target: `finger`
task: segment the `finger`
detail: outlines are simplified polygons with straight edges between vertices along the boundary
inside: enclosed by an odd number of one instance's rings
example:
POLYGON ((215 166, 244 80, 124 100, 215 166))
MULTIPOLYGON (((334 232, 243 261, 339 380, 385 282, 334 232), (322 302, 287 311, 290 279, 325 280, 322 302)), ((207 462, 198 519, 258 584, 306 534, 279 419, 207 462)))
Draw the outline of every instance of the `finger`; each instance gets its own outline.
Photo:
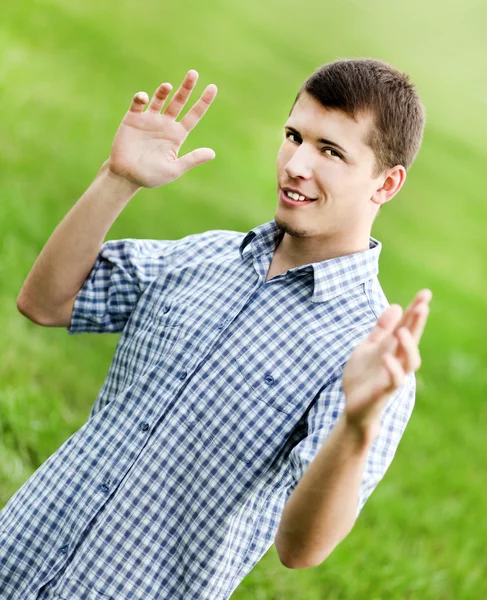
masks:
POLYGON ((432 292, 428 289, 421 289, 416 295, 412 302, 408 306, 404 312, 403 318, 397 327, 407 326, 410 330, 415 318, 415 312, 418 307, 422 305, 428 305, 432 297, 432 292))
POLYGON ((367 337, 367 341, 377 343, 381 342, 394 331, 402 316, 402 309, 400 305, 392 304, 382 313, 378 319, 376 324, 367 337))
POLYGON ((391 391, 396 390, 404 384, 405 380, 405 374, 403 369, 399 361, 390 353, 386 353, 383 358, 383 363, 389 374, 391 378, 391 384, 387 391, 391 391))
MULTIPOLYGON (((423 303, 419 303, 410 314, 410 317, 406 325, 399 324, 395 332, 396 337, 399 330, 405 327, 409 330, 416 344, 419 345, 427 320, 429 313, 429 306, 423 303)), ((396 352, 396 356, 400 361, 404 363, 406 356, 403 348, 399 347, 398 351, 396 352)))
POLYGON ((144 92, 139 92, 134 95, 131 104, 129 108, 129 112, 139 113, 143 111, 145 106, 149 100, 148 95, 144 92))
MULTIPOLYGON (((395 333, 403 327, 407 327, 414 337, 417 344, 419 343, 425 323, 423 320, 424 311, 429 312, 428 304, 432 297, 432 292, 428 289, 424 289, 419 291, 404 313, 403 317, 397 325, 395 333)), ((400 346, 396 355, 399 361, 404 363, 405 357, 404 351, 400 346)))
POLYGON ((169 83, 163 83, 158 87, 153 96, 147 109, 154 112, 160 112, 172 89, 172 85, 169 83))
POLYGON ((416 343, 419 344, 426 325, 430 310, 428 306, 422 306, 417 309, 416 313, 416 317, 410 329, 412 335, 416 343))
POLYGON ((216 96, 217 92, 217 86, 210 84, 203 93, 200 98, 186 115, 182 118, 180 122, 189 133, 196 125, 206 112, 216 96))
POLYGON ((401 328, 398 332, 398 337, 401 351, 401 357, 397 356, 400 353, 396 353, 396 357, 401 364, 405 372, 407 373, 418 370, 422 364, 418 347, 410 331, 406 328, 401 328))
POLYGON ((165 110, 164 114, 172 118, 176 119, 180 113, 195 86, 198 79, 198 73, 194 70, 189 70, 182 83, 165 110))
POLYGON ((188 153, 177 160, 183 172, 187 171, 196 166, 204 163, 214 159, 215 157, 215 153, 212 149, 208 148, 201 148, 188 153))

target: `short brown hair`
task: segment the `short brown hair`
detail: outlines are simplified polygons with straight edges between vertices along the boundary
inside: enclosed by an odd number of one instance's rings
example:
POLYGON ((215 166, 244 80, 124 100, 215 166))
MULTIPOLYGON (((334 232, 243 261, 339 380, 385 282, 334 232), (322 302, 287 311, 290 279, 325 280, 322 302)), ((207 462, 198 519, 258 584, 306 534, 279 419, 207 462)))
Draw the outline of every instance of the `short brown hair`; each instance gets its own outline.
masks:
POLYGON ((328 108, 341 110, 354 119, 357 114, 370 112, 375 117, 375 126, 371 133, 367 142, 374 152, 376 159, 375 177, 396 165, 403 165, 407 171, 412 164, 420 148, 426 117, 425 110, 416 89, 407 75, 383 61, 372 59, 343 59, 324 65, 317 70, 306 80, 298 93, 293 106, 304 91, 328 108))

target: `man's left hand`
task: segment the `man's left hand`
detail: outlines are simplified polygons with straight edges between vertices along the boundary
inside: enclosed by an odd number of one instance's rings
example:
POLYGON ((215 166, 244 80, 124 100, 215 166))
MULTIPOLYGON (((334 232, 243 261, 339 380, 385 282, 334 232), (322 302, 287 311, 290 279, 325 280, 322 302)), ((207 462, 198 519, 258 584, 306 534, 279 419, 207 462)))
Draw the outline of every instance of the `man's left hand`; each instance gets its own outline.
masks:
POLYGON ((432 295, 430 290, 424 289, 419 292, 404 313, 400 305, 391 305, 382 314, 367 338, 358 345, 352 353, 345 367, 343 375, 343 389, 346 399, 344 414, 347 423, 361 432, 375 437, 379 432, 381 414, 391 394, 403 385, 407 374, 419 369, 421 362, 418 346, 429 314, 429 305, 432 295))

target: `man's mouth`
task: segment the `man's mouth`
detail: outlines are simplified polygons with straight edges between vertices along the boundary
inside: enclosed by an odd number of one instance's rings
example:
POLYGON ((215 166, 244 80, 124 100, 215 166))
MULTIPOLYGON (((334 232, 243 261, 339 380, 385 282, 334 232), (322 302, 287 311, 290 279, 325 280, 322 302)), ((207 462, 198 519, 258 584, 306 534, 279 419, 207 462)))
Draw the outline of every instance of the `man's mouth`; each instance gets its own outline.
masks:
POLYGON ((291 205, 305 205, 311 203, 317 199, 307 197, 297 191, 287 188, 281 188, 280 193, 281 199, 284 204, 291 205))

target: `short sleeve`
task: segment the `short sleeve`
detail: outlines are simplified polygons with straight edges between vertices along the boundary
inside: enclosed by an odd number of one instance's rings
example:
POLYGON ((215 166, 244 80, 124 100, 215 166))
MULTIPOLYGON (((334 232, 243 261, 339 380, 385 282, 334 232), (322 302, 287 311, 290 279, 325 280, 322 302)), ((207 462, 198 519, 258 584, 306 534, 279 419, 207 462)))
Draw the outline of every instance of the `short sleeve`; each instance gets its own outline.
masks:
MULTIPOLYGON (((380 433, 369 450, 360 489, 356 517, 358 517, 368 498, 385 474, 392 461, 413 409, 415 397, 415 377, 413 372, 406 376, 405 384, 391 396, 382 414, 380 433)), ((307 435, 291 450, 289 463, 291 471, 291 488, 295 487, 327 438, 345 407, 345 398, 342 386, 342 379, 341 375, 331 381, 317 398, 307 416, 307 435)))
POLYGON ((104 333, 109 332, 115 333, 122 331, 128 319, 145 289, 164 269, 166 257, 172 247, 177 245, 178 241, 167 241, 126 239, 104 242, 91 271, 75 299, 71 321, 67 329, 70 334, 86 332, 104 333))

